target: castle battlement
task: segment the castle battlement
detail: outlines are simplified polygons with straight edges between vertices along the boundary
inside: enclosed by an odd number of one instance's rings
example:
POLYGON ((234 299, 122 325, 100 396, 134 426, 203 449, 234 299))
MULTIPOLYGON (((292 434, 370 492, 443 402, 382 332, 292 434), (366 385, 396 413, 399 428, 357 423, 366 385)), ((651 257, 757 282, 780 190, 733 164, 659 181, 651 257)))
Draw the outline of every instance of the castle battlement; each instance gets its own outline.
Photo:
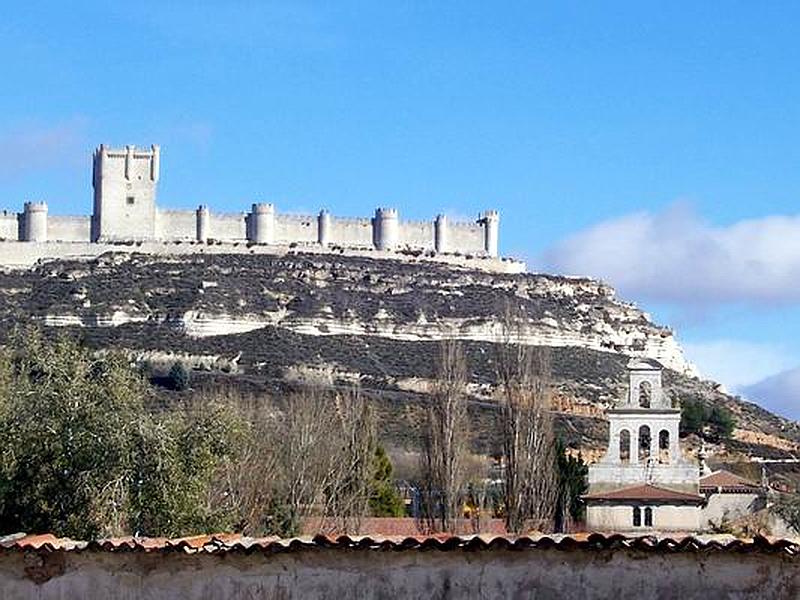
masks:
POLYGON ((397 207, 378 207, 371 218, 338 217, 324 209, 315 215, 281 214, 273 203, 253 202, 249 212, 217 213, 205 204, 187 210, 159 208, 156 203, 161 157, 160 147, 138 148, 132 145, 116 149, 102 144, 92 153, 94 200, 92 216, 65 217, 49 215, 46 202, 25 202, 23 212, 0 211, 0 239, 29 242, 80 242, 85 243, 209 241, 273 245, 314 244, 344 248, 371 248, 389 252, 407 249, 429 250, 438 253, 458 253, 490 257, 497 257, 499 214, 494 209, 480 213, 475 222, 452 222, 442 214, 429 221, 402 221, 397 207))

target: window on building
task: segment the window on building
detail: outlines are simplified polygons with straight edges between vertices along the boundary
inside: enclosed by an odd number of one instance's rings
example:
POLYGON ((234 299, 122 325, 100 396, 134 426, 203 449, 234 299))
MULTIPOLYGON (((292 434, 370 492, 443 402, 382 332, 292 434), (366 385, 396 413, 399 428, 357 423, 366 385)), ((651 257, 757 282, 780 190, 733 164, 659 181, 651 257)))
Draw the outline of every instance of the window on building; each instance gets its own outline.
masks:
POLYGON ((659 433, 659 463, 666 464, 670 462, 670 453, 669 444, 670 446, 669 431, 667 430, 661 430, 659 433))
POLYGON ((645 461, 651 456, 651 432, 649 426, 643 424, 639 429, 639 441, 638 456, 640 463, 645 461))
POLYGON ((641 522, 641 511, 640 507, 634 505, 633 510, 633 526, 636 527, 640 527, 642 523, 641 522))
POLYGON ((650 383, 646 381, 642 381, 639 386, 639 406, 643 408, 651 408, 652 388, 650 383))
POLYGON ((621 430, 619 437, 619 454, 621 462, 626 463, 630 461, 631 457, 631 436, 629 430, 621 430))
POLYGON ((653 509, 650 507, 646 507, 644 510, 644 525, 647 527, 653 527, 653 509))
POLYGON ((134 205, 135 203, 135 198, 132 196, 128 196, 126 199, 127 205, 134 205))

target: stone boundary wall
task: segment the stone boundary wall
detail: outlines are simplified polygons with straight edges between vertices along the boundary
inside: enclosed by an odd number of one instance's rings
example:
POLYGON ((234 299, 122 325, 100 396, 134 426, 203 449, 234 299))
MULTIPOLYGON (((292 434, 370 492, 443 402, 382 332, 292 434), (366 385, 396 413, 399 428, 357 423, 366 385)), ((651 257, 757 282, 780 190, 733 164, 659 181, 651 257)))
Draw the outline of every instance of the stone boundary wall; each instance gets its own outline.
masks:
POLYGON ((0 552, 0 595, 4 600, 81 598, 85 600, 120 598, 235 600, 361 598, 430 598, 449 599, 553 598, 600 599, 615 598, 703 600, 718 598, 793 600, 799 596, 800 578, 797 557, 765 552, 707 551, 646 551, 621 545, 614 548, 503 548, 466 549, 420 548, 400 550, 311 547, 282 552, 249 551, 201 552, 170 551, 36 550, 0 552))

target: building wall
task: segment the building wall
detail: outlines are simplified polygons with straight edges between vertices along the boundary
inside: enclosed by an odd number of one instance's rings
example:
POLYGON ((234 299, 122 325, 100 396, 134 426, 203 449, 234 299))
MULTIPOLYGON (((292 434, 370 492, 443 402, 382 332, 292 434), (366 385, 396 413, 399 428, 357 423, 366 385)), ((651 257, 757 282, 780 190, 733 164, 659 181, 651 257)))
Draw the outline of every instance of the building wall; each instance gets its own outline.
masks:
POLYGON ((166 240, 192 240, 196 239, 197 227, 197 215, 195 210, 168 210, 158 209, 156 216, 156 226, 155 230, 157 239, 166 240))
POLYGON ((505 598, 660 599, 703 600, 722 598, 783 600, 796 598, 800 583, 800 570, 793 559, 768 553, 702 552, 648 552, 620 547, 615 549, 574 550, 536 549, 519 551, 499 549, 471 551, 411 550, 399 551, 312 549, 281 553, 231 552, 220 555, 146 552, 3 552, 0 556, 0 596, 5 600, 36 598, 40 600, 131 598, 203 600, 331 599, 374 598, 500 599, 505 598))
POLYGON ((753 513, 764 508, 766 504, 763 495, 752 493, 713 493, 708 496, 706 504, 703 508, 701 525, 705 529, 714 524, 719 524, 725 519, 733 519, 753 513))
POLYGON ((47 224, 47 239, 53 241, 82 242, 89 242, 91 234, 91 217, 87 216, 56 216, 48 215, 47 224))
POLYGON ((676 531, 685 532, 692 532, 700 530, 700 510, 699 506, 675 505, 640 505, 642 512, 642 527, 633 527, 633 504, 626 505, 598 504, 587 505, 587 528, 591 531, 618 532, 676 531), (653 527, 644 527, 644 506, 651 506, 653 513, 653 527))
POLYGON ((19 240, 19 218, 17 213, 8 211, 2 211, 0 214, 0 239, 9 240, 19 240))

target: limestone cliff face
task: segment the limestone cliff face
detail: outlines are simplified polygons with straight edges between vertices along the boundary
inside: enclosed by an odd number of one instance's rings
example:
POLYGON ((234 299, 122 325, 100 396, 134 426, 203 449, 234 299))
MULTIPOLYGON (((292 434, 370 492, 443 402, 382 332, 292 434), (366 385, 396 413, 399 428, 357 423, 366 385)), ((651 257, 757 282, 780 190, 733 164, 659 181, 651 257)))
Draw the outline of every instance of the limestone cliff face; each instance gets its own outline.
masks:
POLYGON ((574 347, 654 358, 679 373, 694 374, 670 330, 654 324, 639 308, 616 299, 611 287, 589 279, 533 274, 499 274, 435 264, 417 264, 330 255, 260 256, 237 255, 164 257, 119 254, 86 261, 57 261, 0 277, 0 316, 20 311, 48 326, 117 327, 132 323, 154 323, 194 338, 239 334, 270 326, 308 335, 321 336, 345 335, 374 336, 410 342, 448 338, 492 342, 504 339, 502 316, 510 303, 520 310, 525 320, 513 339, 527 344, 560 347, 574 347))
POLYGON ((555 397, 553 406, 564 441, 590 457, 600 452, 608 440, 604 412, 625 391, 628 356, 652 356, 667 366, 666 385, 672 398, 725 406, 736 415, 738 429, 726 449, 753 456, 796 456, 800 451, 800 426, 724 393, 715 383, 698 380, 670 330, 655 324, 639 308, 616 299, 610 286, 588 279, 532 274, 499 274, 447 265, 328 254, 153 256, 109 253, 98 258, 52 261, 31 269, 0 272, 0 344, 15 324, 34 321, 53 331, 77 332, 91 348, 119 348, 160 369, 179 359, 191 367, 198 386, 233 386, 265 396, 279 396, 296 381, 313 379, 348 386, 357 383, 380 410, 381 433, 388 444, 413 446, 419 420, 425 409, 439 349, 437 341, 444 337, 461 338, 469 366, 473 441, 478 449, 496 451, 495 342, 503 340, 502 316, 510 304, 524 316, 518 339, 523 343, 550 346, 555 397))

